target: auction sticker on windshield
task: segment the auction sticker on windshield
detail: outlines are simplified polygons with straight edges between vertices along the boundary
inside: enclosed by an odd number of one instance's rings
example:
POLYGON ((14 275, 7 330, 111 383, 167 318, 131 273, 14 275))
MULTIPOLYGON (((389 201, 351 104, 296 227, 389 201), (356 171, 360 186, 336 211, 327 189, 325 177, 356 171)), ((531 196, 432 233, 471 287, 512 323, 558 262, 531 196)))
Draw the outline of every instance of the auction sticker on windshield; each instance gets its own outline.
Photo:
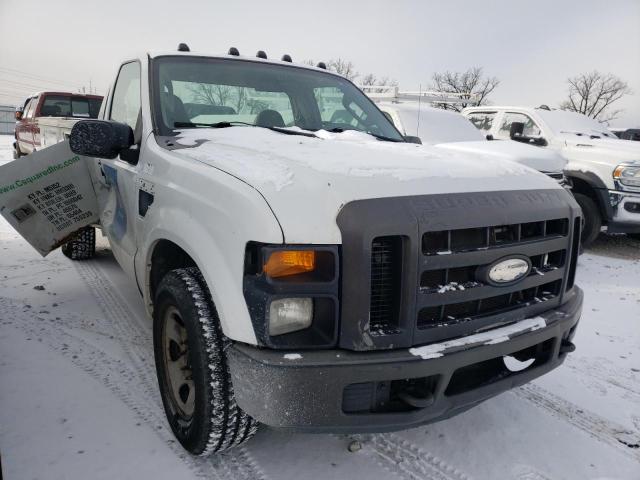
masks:
POLYGON ((8 163, 0 167, 0 213, 43 257, 70 239, 75 232, 88 225, 98 222, 99 217, 96 198, 86 162, 87 158, 72 154, 68 140, 8 163))

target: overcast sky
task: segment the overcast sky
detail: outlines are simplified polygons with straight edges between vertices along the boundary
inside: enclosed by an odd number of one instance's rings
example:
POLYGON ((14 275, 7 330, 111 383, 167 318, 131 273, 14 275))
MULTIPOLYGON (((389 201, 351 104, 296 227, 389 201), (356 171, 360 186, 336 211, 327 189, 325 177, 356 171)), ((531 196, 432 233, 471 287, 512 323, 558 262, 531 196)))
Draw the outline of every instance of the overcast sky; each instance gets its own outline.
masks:
POLYGON ((0 103, 16 103, 31 91, 47 88, 89 86, 89 82, 104 94, 120 62, 138 52, 150 50, 174 50, 179 42, 187 42, 193 51, 224 53, 233 45, 243 54, 252 55, 260 49, 277 58, 289 52, 295 61, 311 58, 317 61, 340 57, 353 61, 359 71, 397 79, 402 89, 412 90, 429 85, 434 71, 461 71, 473 66, 482 66, 488 75, 499 77, 501 84, 489 99, 495 104, 538 105, 544 103, 556 107, 566 96, 566 78, 595 69, 620 76, 635 92, 615 106, 626 110, 612 126, 640 126, 640 0, 537 0, 533 3, 514 0, 456 1, 317 1, 115 0, 97 2, 89 0, 0 0, 0 103))

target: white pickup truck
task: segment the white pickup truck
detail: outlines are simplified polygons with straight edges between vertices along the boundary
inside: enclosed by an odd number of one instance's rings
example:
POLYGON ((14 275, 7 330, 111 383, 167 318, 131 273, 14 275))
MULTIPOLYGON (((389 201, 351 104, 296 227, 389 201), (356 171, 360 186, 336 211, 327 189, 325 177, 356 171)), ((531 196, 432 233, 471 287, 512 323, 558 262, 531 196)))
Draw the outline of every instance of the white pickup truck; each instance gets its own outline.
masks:
MULTIPOLYGON (((153 323, 157 376, 168 421, 176 437, 189 452, 199 455, 222 451, 250 439, 259 423, 299 431, 332 432, 370 432, 407 428, 446 418, 558 367, 575 346, 571 343, 582 309, 582 292, 574 283, 579 245, 580 209, 570 194, 555 181, 525 166, 489 157, 479 164, 473 155, 410 143, 353 83, 321 68, 266 59, 265 53, 243 58, 234 48, 226 55, 193 55, 183 44, 181 51, 146 54, 122 63, 97 120, 82 120, 73 127, 69 143, 76 157, 56 160, 55 176, 86 161, 95 190, 102 229, 118 262, 137 284, 153 323)), ((48 170, 0 187, 0 211, 22 232, 45 202, 46 213, 59 222, 56 195, 72 195, 62 179, 51 187, 48 170), (4 194, 14 199, 14 206, 5 208, 4 194)), ((95 244, 89 227, 67 245, 67 255, 77 259, 90 258, 95 244)), ((34 155, 36 160, 65 147, 65 143, 34 155)))
POLYGON ((423 143, 460 152, 473 153, 480 163, 487 157, 500 158, 517 162, 535 169, 550 176, 563 185, 568 186, 563 173, 567 160, 555 151, 538 149, 534 147, 516 142, 496 142, 490 141, 463 116, 456 112, 435 108, 413 101, 379 102, 377 104, 383 113, 391 118, 394 124, 403 135, 417 135, 423 143))
POLYGON ((568 160, 564 175, 572 182, 574 194, 584 213, 584 228, 582 241, 586 246, 595 239, 604 225, 610 233, 625 233, 636 237, 640 236, 640 144, 619 139, 598 121, 577 113, 550 109, 544 106, 538 108, 499 106, 467 108, 462 112, 478 129, 496 139, 510 139, 558 152, 568 160))

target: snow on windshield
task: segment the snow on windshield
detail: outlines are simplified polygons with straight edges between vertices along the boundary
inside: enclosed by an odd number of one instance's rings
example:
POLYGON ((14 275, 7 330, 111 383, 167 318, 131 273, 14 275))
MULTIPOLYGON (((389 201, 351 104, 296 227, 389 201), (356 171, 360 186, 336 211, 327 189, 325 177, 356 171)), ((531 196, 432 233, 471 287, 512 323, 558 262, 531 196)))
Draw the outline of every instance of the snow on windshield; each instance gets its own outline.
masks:
POLYGON ((578 134, 603 136, 610 138, 618 138, 610 132, 609 133, 606 125, 582 114, 567 111, 557 110, 550 110, 536 109, 536 112, 548 126, 556 135, 563 134, 578 134))
POLYGON ((385 107, 396 109, 405 128, 407 135, 416 135, 421 138, 423 143, 434 144, 455 142, 480 141, 485 139, 482 133, 472 125, 470 121, 458 113, 446 111, 423 105, 419 106, 417 102, 380 105, 381 110, 385 111, 385 107))

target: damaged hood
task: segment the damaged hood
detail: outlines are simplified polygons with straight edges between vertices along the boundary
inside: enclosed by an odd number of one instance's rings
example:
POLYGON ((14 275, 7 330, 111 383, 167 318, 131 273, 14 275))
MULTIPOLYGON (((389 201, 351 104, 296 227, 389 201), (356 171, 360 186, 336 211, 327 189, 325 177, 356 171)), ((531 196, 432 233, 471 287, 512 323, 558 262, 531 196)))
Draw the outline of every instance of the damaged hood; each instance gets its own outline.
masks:
POLYGON ((437 148, 444 148, 474 154, 481 154, 492 155, 496 157, 517 162, 542 172, 551 173, 562 172, 568 161, 555 151, 551 150, 524 144, 509 140, 496 140, 492 141, 484 140, 479 141, 470 141, 438 144, 437 148))
POLYGON ((259 191, 273 210, 282 228, 286 243, 316 243, 341 244, 341 236, 335 219, 342 206, 352 201, 361 199, 429 194, 537 189, 560 189, 555 181, 523 165, 479 153, 456 152, 417 144, 384 142, 364 133, 349 131, 342 133, 316 132, 317 137, 281 134, 268 129, 252 127, 233 127, 221 129, 192 129, 181 131, 175 140, 177 148, 172 153, 196 160, 221 170, 247 183, 259 191))

